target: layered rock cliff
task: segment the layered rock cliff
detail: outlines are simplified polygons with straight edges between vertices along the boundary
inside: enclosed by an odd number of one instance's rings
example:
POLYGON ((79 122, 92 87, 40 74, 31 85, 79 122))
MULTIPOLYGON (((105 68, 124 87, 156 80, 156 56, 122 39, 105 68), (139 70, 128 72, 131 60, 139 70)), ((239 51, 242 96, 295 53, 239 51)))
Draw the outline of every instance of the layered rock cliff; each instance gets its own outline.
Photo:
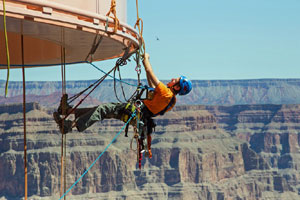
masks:
MULTIPOLYGON (((242 199, 246 200, 263 199, 299 199, 300 189, 298 163, 300 138, 299 133, 300 105, 241 105, 237 106, 178 106, 172 111, 163 116, 156 119, 157 126, 152 141, 153 159, 144 158, 142 170, 137 169, 136 154, 129 147, 131 138, 127 138, 121 135, 77 185, 72 190, 66 199, 210 199, 214 200, 229 199, 242 199)), ((30 199, 59 199, 60 193, 60 180, 61 136, 55 123, 52 118, 51 111, 41 107, 37 104, 27 104, 27 136, 28 158, 28 187, 30 199)), ((23 124, 22 106, 10 105, 0 106, 0 198, 9 199, 21 199, 24 194, 23 149, 23 124)), ((105 120, 94 125, 81 134, 75 130, 67 135, 67 189, 75 182, 101 153, 124 124, 116 120, 105 120)))
MULTIPOLYGON (((205 105, 224 105, 257 104, 300 104, 300 79, 254 79, 252 80, 213 80, 209 81, 203 80, 192 80, 193 88, 192 93, 183 98, 178 97, 178 104, 183 104, 196 105, 200 104, 205 105)), ((55 106, 61 95, 61 82, 34 82, 28 81, 26 84, 26 91, 28 102, 38 102, 42 105, 47 106, 55 106)), ((114 85, 113 80, 105 80, 91 95, 89 100, 84 102, 88 104, 96 104, 99 102, 116 102, 117 100, 113 91, 114 85)), ((0 103, 21 103, 22 99, 23 89, 22 82, 9 82, 8 94, 8 98, 3 98, 4 94, 5 82, 0 80, 0 103)), ((89 81, 68 81, 66 86, 68 94, 73 95, 79 93, 96 81, 94 79, 89 81)), ((128 79, 123 81, 122 85, 125 90, 126 98, 129 98, 136 88, 137 80, 128 79), (125 82, 129 84, 129 85, 123 83, 125 82)), ((119 98, 123 99, 120 87, 120 82, 116 82, 116 89, 119 98)), ((144 79, 143 81, 144 85, 146 82, 144 79)), ((162 81, 166 83, 168 81, 162 81)))

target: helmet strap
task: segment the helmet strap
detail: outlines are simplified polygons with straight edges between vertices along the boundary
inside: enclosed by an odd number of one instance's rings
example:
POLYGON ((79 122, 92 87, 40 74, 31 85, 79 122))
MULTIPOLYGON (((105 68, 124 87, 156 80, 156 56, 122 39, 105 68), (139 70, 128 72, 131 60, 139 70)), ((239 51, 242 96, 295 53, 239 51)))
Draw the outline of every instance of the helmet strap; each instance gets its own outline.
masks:
POLYGON ((179 81, 178 83, 174 84, 171 89, 172 89, 172 91, 177 95, 180 91, 180 87, 177 91, 174 87, 176 86, 180 86, 180 85, 179 81))

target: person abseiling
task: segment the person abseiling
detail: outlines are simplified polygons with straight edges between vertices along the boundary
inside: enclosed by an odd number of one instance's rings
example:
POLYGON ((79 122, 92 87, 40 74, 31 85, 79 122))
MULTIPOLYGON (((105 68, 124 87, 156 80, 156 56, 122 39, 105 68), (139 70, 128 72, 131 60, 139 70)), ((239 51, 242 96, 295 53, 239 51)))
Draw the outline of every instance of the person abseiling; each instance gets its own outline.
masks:
MULTIPOLYGON (((191 81, 184 76, 179 76, 181 77, 171 79, 166 85, 159 81, 157 77, 154 73, 151 65, 149 61, 149 54, 146 53, 144 56, 143 63, 146 73, 148 83, 149 87, 153 88, 154 90, 152 97, 149 99, 141 100, 142 105, 140 105, 141 113, 141 118, 147 127, 147 135, 152 133, 152 129, 155 125, 153 122, 152 118, 159 115, 162 115, 172 109, 176 103, 176 95, 187 95, 192 89, 192 85, 191 81)), ((61 105, 57 112, 54 112, 54 118, 63 134, 71 132, 73 127, 76 127, 79 132, 81 132, 85 130, 96 122, 101 120, 113 118, 121 120, 126 123, 131 114, 135 111, 136 107, 133 102, 127 103, 111 103, 106 103, 90 108, 78 108, 73 110, 71 114, 75 114, 75 119, 72 121, 67 119, 66 118, 62 124, 61 111, 61 105), (62 126, 63 123, 64 129, 62 126)), ((131 125, 135 125, 135 119, 130 122, 131 125)), ((67 112, 71 112, 72 108, 69 106, 67 112)))

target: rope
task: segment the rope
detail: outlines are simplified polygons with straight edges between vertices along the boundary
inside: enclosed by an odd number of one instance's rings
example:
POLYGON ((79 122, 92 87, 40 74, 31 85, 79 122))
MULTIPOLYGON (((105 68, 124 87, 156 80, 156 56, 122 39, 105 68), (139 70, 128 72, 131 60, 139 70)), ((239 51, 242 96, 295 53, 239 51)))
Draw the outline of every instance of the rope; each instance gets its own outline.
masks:
MULTIPOLYGON (((98 41, 97 40, 99 33, 99 32, 97 33, 94 39, 94 41, 92 47, 85 60, 87 61, 90 55, 91 57, 91 63, 93 60, 93 56, 96 51, 97 50, 100 43, 102 42, 104 34, 101 35, 98 41)), ((108 26, 108 17, 106 20, 105 28, 105 32, 107 32, 108 26)))
POLYGON ((141 112, 138 108, 138 116, 136 121, 137 125, 136 123, 138 134, 138 136, 136 140, 137 140, 137 158, 139 169, 141 169, 142 154, 141 149, 142 149, 141 146, 143 142, 143 139, 140 131, 141 131, 142 128, 140 127, 141 123, 140 125, 141 116, 141 112))
POLYGON ((138 0, 136 0, 137 17, 137 20, 135 24, 134 28, 138 27, 140 38, 140 48, 139 48, 141 52, 139 52, 141 55, 142 57, 146 51, 145 48, 145 43, 143 37, 143 21, 139 16, 138 4, 138 0), (141 26, 140 24, 141 21, 141 26))
POLYGON ((76 185, 88 172, 96 163, 106 151, 112 144, 116 139, 122 132, 129 122, 135 117, 136 113, 137 112, 134 112, 126 123, 112 140, 106 147, 104 150, 96 159, 90 166, 78 179, 65 193, 61 196, 59 200, 60 200, 71 191, 74 186, 76 186, 76 185))
POLYGON ((64 145, 63 146, 64 137, 62 133, 61 135, 61 142, 62 140, 61 145, 61 170, 60 168, 61 172, 60 183, 61 183, 60 188, 60 194, 64 193, 63 192, 63 178, 64 170, 63 172, 64 168, 63 169, 64 164, 63 166, 64 161, 63 157, 64 153, 63 149, 64 145))
POLYGON ((136 67, 135 70, 137 73, 138 81, 138 85, 141 85, 140 75, 141 73, 141 69, 140 60, 141 62, 140 48, 136 54, 136 58, 135 59, 136 63, 136 67))
MULTIPOLYGON (((98 80, 97 81, 86 89, 84 91, 86 91, 86 90, 91 88, 92 85, 94 86, 93 87, 89 93, 78 102, 76 106, 74 106, 70 112, 66 114, 66 116, 62 119, 66 119, 80 104, 94 91, 105 79, 117 66, 118 68, 118 62, 110 71, 98 80)), ((70 101, 73 101, 80 96, 83 92, 83 91, 78 94, 76 95, 75 95, 69 99, 73 99, 70 101)))
MULTIPOLYGON (((122 102, 119 98, 117 93, 116 86, 116 80, 118 80, 120 81, 121 89, 123 96, 124 100, 127 102, 128 102, 133 98, 136 93, 137 92, 135 91, 129 99, 127 99, 125 94, 124 87, 123 87, 121 75, 119 67, 115 69, 114 72, 114 89, 115 95, 118 101, 121 102, 122 102), (119 79, 116 79, 115 77, 115 75, 117 69, 119 73, 118 72, 119 76, 119 79)), ((136 91, 139 86, 134 86, 137 87, 136 91)), ((128 63, 123 63, 123 65, 126 64, 128 63)))
MULTIPOLYGON (((129 83, 122 80, 123 79, 117 79, 114 74, 114 76, 112 76, 108 74, 104 71, 98 67, 94 64, 89 62, 86 63, 88 63, 96 69, 101 72, 107 75, 112 78, 113 78, 114 82, 114 89, 116 95, 116 89, 115 81, 119 81, 121 84, 123 95, 124 98, 127 102, 131 100, 138 92, 138 90, 143 89, 147 89, 147 87, 146 86, 142 86, 140 79, 139 72, 137 72, 138 74, 138 85, 132 84, 129 83), (135 92, 133 93, 129 99, 126 99, 124 92, 123 86, 122 83, 126 84, 130 86, 136 87, 137 88, 135 92)), ((80 94, 77 94, 77 96, 80 95, 79 96, 89 89, 89 87, 93 86, 97 81, 95 83, 91 85, 80 93, 80 94)), ((117 100, 120 101, 120 100, 117 95, 116 96, 117 100)), ((119 76, 120 78, 120 73, 119 76)))
POLYGON ((141 71, 141 67, 140 63, 142 56, 143 58, 146 51, 145 48, 145 43, 143 37, 143 20, 139 17, 138 0, 136 0, 137 19, 137 20, 135 24, 134 28, 138 27, 140 37, 139 44, 139 49, 137 51, 135 60, 137 64, 135 69, 137 73, 138 81, 138 85, 141 85, 140 77, 141 71), (141 21, 141 26, 140 24, 141 21))
MULTIPOLYGON (((87 61, 87 63, 88 63, 92 66, 99 71, 100 71, 106 75, 112 78, 113 78, 114 82, 114 91, 116 95, 116 81, 119 81, 121 84, 122 91, 124 99, 128 102, 128 101, 134 97, 137 92, 136 90, 129 99, 126 99, 126 98, 123 87, 122 83, 126 84, 130 86, 137 87, 135 88, 142 89, 146 87, 141 86, 139 77, 139 73, 138 76, 138 85, 132 84, 129 83, 122 80, 121 77, 119 68, 118 67, 119 75, 119 79, 116 78, 115 74, 116 70, 114 70, 114 76, 112 76, 107 73, 98 67, 94 64, 90 62, 87 61)), ((82 94, 95 84, 98 82, 96 81, 95 83, 91 85, 80 93, 81 94, 76 94, 80 96, 82 94)), ((117 95, 116 96, 117 99, 120 103, 121 101, 117 95)))
MULTIPOLYGON (((118 68, 114 70, 114 89, 115 95, 118 101, 121 102, 122 102, 119 98, 117 94, 116 85, 116 83, 115 78, 116 80, 115 76, 116 71, 117 69, 119 73, 119 77, 120 81, 121 79, 120 69, 118 68)), ((121 88, 123 96, 125 100, 126 101, 127 101, 126 98, 124 90, 122 83, 121 84, 121 88)))
MULTIPOLYGON (((130 86, 138 87, 138 85, 131 84, 122 80, 115 78, 115 77, 108 74, 109 78, 110 77, 117 81, 121 82, 130 86)), ((90 62, 86 62, 89 64, 99 71, 105 74, 107 74, 106 72, 102 70, 94 64, 90 62)))
MULTIPOLYGON (((66 134, 62 134, 61 139, 61 181, 60 179, 61 183, 60 194, 62 194, 66 192, 66 143, 67 137, 66 139, 66 134)), ((65 63, 66 59, 66 54, 64 46, 64 41, 65 37, 64 33, 64 29, 61 29, 62 42, 61 47, 61 69, 62 87, 62 95, 63 97, 66 93, 66 67, 65 63)), ((65 106, 66 105, 62 104, 62 110, 65 110, 65 106)), ((62 127, 64 130, 64 120, 62 120, 62 127)), ((64 115, 67 113, 61 113, 64 115)), ((63 130, 62 130, 63 132, 65 131, 63 130)))
POLYGON ((115 17, 111 17, 114 21, 115 25, 114 26, 114 33, 116 33, 119 27, 119 19, 117 18, 116 11, 116 0, 111 0, 111 6, 109 12, 105 15, 109 17, 111 16, 108 16, 112 13, 114 16, 115 17))
POLYGON ((85 91, 86 91, 92 87, 93 87, 86 96, 79 101, 76 106, 75 105, 69 113, 63 118, 66 119, 83 101, 99 86, 110 73, 120 66, 126 64, 126 60, 133 54, 131 53, 129 53, 129 46, 125 51, 122 57, 118 59, 114 67, 107 73, 93 84, 78 94, 77 94, 70 98, 68 99, 73 99, 70 101, 73 101, 81 95, 85 91))
POLYGON ((3 23, 4 27, 5 43, 6 48, 7 62, 7 79, 5 89, 5 98, 7 95, 8 89, 8 85, 10 73, 10 58, 9 53, 8 40, 6 24, 6 15, 5 0, 3 0, 3 23))
POLYGON ((136 4, 137 14, 137 20, 134 27, 136 28, 137 25, 138 27, 140 36, 142 36, 143 30, 143 21, 139 16, 138 4, 138 0, 136 0, 136 4), (142 27, 140 27, 140 23, 139 25, 140 21, 142 22, 142 27))
MULTIPOLYGON (((23 66, 22 68, 23 86, 23 109, 24 127, 24 188, 25 186, 24 191, 25 200, 27 200, 28 192, 28 178, 27 173, 28 175, 27 162, 27 149, 26 128, 26 95, 25 74, 24 61, 25 63, 24 54, 24 42, 23 33, 21 36, 21 48, 22 62, 23 66)), ((21 23, 22 34, 23 32, 23 27, 21 23)))
MULTIPOLYGON (((92 66, 99 71, 100 71, 104 74, 106 75, 104 76, 108 76, 112 78, 117 81, 124 83, 130 86, 137 87, 142 87, 140 86, 139 86, 125 82, 112 76, 108 73, 107 73, 98 67, 94 64, 87 61, 86 63, 90 64, 92 66)), ((82 91, 79 93, 73 96, 68 99, 70 103, 80 96, 85 92, 100 82, 103 77, 101 78, 82 91)))

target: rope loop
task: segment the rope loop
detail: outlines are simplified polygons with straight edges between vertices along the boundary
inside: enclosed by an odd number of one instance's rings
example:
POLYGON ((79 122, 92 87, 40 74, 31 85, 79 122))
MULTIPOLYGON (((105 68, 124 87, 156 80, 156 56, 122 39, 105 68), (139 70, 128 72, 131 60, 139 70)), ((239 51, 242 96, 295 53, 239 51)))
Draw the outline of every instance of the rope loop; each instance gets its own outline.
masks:
POLYGON ((138 18, 135 24, 134 28, 138 27, 139 31, 139 33, 142 37, 143 31, 143 20, 140 18, 138 18), (141 25, 140 27, 140 23, 141 21, 141 25))

